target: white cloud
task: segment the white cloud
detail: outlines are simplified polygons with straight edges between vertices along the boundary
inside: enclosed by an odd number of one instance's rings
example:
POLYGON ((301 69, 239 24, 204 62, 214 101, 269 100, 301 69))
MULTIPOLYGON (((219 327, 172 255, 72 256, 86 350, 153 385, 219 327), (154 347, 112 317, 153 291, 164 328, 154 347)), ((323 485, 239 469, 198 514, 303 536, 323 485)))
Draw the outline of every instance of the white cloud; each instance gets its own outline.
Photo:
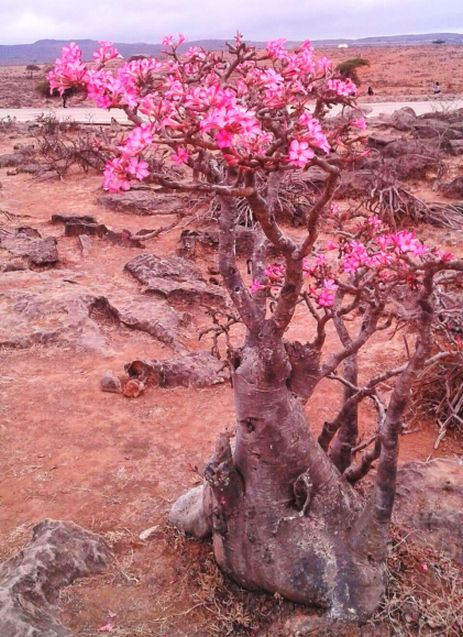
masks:
POLYGON ((156 0, 49 0, 42 2, 35 0, 0 0, 0 44, 33 42, 38 39, 51 38, 59 39, 80 38, 109 39, 117 41, 137 41, 158 42, 165 33, 184 32, 190 40, 199 38, 231 37, 238 28, 247 38, 264 39, 283 36, 290 39, 342 37, 359 37, 371 35, 449 31, 463 31, 463 0, 443 0, 427 3, 422 0, 299 0, 156 0))

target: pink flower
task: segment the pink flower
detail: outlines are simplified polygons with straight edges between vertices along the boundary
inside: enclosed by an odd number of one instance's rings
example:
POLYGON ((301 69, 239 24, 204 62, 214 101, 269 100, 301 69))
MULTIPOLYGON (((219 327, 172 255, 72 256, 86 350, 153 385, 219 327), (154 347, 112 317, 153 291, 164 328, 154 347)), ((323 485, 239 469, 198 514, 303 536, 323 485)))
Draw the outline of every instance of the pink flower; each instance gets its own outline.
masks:
POLYGON ((279 39, 272 40, 267 43, 266 49, 268 54, 271 58, 282 60, 287 58, 288 54, 287 50, 285 49, 285 45, 287 40, 284 37, 279 39))
POLYGON ((331 62, 326 56, 322 56, 318 61, 317 67, 319 72, 325 74, 330 70, 331 66, 331 62))
POLYGON ((304 141, 308 141, 311 146, 322 149, 326 154, 331 149, 325 134, 322 129, 320 122, 315 118, 311 116, 308 112, 304 112, 299 118, 298 123, 304 127, 301 132, 301 135, 304 141))
POLYGON ((162 45, 166 47, 168 47, 172 46, 174 42, 174 38, 173 35, 170 34, 165 36, 164 37, 161 42, 162 45))
POLYGON ((144 123, 139 126, 133 128, 123 145, 119 146, 119 148, 124 154, 131 155, 137 155, 150 145, 153 141, 153 126, 149 123, 144 123))
POLYGON ((262 290, 266 288, 266 286, 256 280, 253 280, 251 285, 250 288, 251 292, 253 295, 262 290))
POLYGON ((116 158, 107 163, 104 172, 103 188, 112 192, 117 192, 121 190, 129 190, 130 186, 129 180, 125 169, 126 165, 125 161, 120 158, 116 158))
POLYGON ((427 250, 425 246, 417 239, 414 231, 408 231, 404 230, 391 234, 389 238, 392 244, 395 245, 397 250, 403 253, 411 252, 413 254, 417 256, 423 255, 427 250))
POLYGON ((441 250, 436 250, 436 255, 438 259, 444 262, 448 262, 453 260, 455 257, 454 253, 449 252, 445 252, 441 250))
POLYGON ((330 307, 334 304, 336 290, 338 289, 338 286, 333 279, 324 279, 323 283, 323 287, 317 298, 317 303, 322 307, 330 307))
POLYGON ((187 164, 189 158, 189 154, 187 150, 183 147, 179 146, 176 150, 176 152, 172 154, 171 158, 174 163, 178 165, 183 164, 187 164))
POLYGON ((93 57, 96 63, 101 65, 106 63, 109 61, 118 57, 121 57, 118 51, 113 45, 113 43, 105 41, 99 41, 100 48, 94 52, 93 57))
POLYGON ((234 136, 229 130, 222 129, 217 132, 215 136, 215 140, 219 148, 227 148, 231 147, 233 143, 234 136))
POLYGON ((48 73, 47 77, 49 81, 51 93, 56 88, 61 96, 66 89, 75 86, 85 86, 88 79, 88 69, 81 59, 82 53, 79 47, 76 43, 72 42, 68 45, 63 47, 61 58, 56 59, 54 68, 48 73))
POLYGON ((340 97, 349 97, 355 95, 357 91, 356 85, 349 79, 344 80, 336 79, 328 79, 326 83, 326 87, 328 91, 333 92, 340 97))
POLYGON ((304 168, 307 164, 315 155, 314 151, 310 148, 308 142, 295 139, 291 143, 289 147, 288 159, 290 164, 297 167, 304 168))
POLYGON ((351 125, 355 128, 359 129, 360 130, 365 130, 367 126, 365 118, 361 117, 360 118, 356 118, 351 120, 351 125))
POLYGON ((140 181, 147 177, 149 174, 148 163, 145 161, 137 157, 132 157, 128 160, 127 169, 127 174, 131 175, 140 181))
POLYGON ((268 264, 264 270, 264 275, 268 277, 272 281, 280 281, 284 275, 285 271, 285 266, 281 264, 268 264))

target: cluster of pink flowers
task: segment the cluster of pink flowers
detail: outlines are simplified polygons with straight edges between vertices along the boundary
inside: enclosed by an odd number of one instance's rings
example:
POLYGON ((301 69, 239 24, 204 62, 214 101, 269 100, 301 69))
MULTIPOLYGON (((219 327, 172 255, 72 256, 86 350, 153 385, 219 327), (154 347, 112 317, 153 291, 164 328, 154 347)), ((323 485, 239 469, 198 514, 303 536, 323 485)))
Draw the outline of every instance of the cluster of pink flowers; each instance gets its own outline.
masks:
MULTIPOLYGON (((134 176, 138 179, 146 171, 126 159, 140 157, 151 143, 168 143, 172 149, 171 160, 178 164, 186 164, 202 146, 222 154, 223 159, 230 165, 260 165, 285 164, 300 169, 306 167, 318 153, 330 153, 331 147, 321 122, 307 111, 307 104, 319 95, 326 97, 326 90, 336 94, 328 100, 341 100, 353 94, 355 87, 348 81, 333 78, 329 60, 322 58, 317 64, 310 41, 305 41, 294 51, 287 50, 283 39, 268 42, 267 54, 272 64, 262 63, 259 58, 241 61, 232 76, 224 83, 219 72, 227 66, 220 53, 205 51, 197 47, 190 48, 182 59, 176 53, 159 60, 144 58, 125 63, 112 72, 104 66, 120 54, 111 42, 101 41, 93 57, 97 68, 89 68, 83 63, 80 48, 74 43, 65 48, 49 76, 51 87, 63 92, 66 88, 76 85, 84 86, 90 98, 101 108, 123 108, 142 115, 150 122, 145 126, 137 127, 118 148, 121 153, 121 161, 108 165, 104 186, 111 189, 127 188, 134 176), (284 145, 276 141, 275 128, 268 113, 273 109, 277 109, 287 134, 284 145)), ((186 40, 181 34, 176 38, 170 35, 163 39, 163 46, 175 51, 186 40)), ((241 47, 241 38, 237 37, 236 44, 241 47)))
POLYGON ((49 72, 48 77, 50 90, 58 89, 60 95, 62 95, 66 89, 75 86, 81 86, 85 85, 88 78, 88 71, 87 67, 82 61, 82 53, 80 48, 76 43, 72 42, 68 45, 63 47, 61 58, 57 58, 53 69, 49 72))
POLYGON ((122 190, 128 190, 130 187, 130 181, 133 177, 138 180, 144 180, 150 173, 147 162, 137 157, 132 157, 125 155, 121 156, 108 162, 104 171, 104 180, 103 184, 104 188, 112 192, 116 192, 122 190))
POLYGON ((355 96, 357 92, 357 88, 355 84, 349 79, 344 80, 333 78, 331 78, 326 81, 326 87, 327 91, 331 92, 340 97, 350 97, 355 96))
POLYGON ((288 159, 289 164, 300 168, 304 168, 310 161, 315 156, 314 152, 307 141, 300 141, 296 139, 291 141, 289 148, 288 159))
POLYGON ((171 160, 176 164, 178 165, 187 163, 189 158, 189 154, 186 148, 179 146, 176 150, 171 156, 171 160))
POLYGON ((152 144, 153 140, 153 127, 151 123, 144 123, 132 129, 125 141, 123 145, 119 147, 122 153, 129 156, 135 156, 139 154, 152 144))
POLYGON ((276 39, 268 42, 266 48, 267 53, 271 58, 279 60, 284 60, 288 58, 288 53, 285 47, 287 41, 284 37, 279 39, 276 39))
MULTIPOLYGON (((327 260, 324 255, 318 255, 312 260, 304 259, 303 266, 305 274, 313 278, 313 280, 308 286, 306 291, 309 295, 320 307, 327 308, 331 307, 335 300, 336 291, 339 286, 333 278, 325 275, 329 268, 327 260)), ((264 271, 265 281, 253 280, 250 287, 252 295, 266 289, 276 291, 280 287, 285 275, 285 265, 273 263, 267 265, 264 271)))
POLYGON ((162 45, 167 48, 176 48, 182 44, 186 39, 184 35, 180 33, 177 37, 177 40, 174 39, 174 36, 170 34, 165 36, 162 40, 162 45))
POLYGON ((330 147, 326 136, 319 121, 306 111, 298 118, 298 124, 302 127, 301 134, 303 140, 309 142, 311 146, 320 149, 325 153, 329 153, 330 147))
MULTIPOLYGON (((414 257, 420 257, 426 254, 428 251, 427 247, 417 238, 415 232, 403 230, 393 233, 379 234, 368 244, 363 243, 355 240, 345 243, 342 247, 343 256, 342 263, 342 271, 349 273, 354 273, 362 267, 369 268, 383 268, 399 262, 402 256, 407 255, 414 257)), ((374 231, 374 222, 371 227, 374 231)))
MULTIPOLYGON (((323 246, 323 251, 303 260, 303 271, 308 280, 304 291, 321 308, 327 309, 333 306, 336 298, 336 293, 343 280, 348 282, 353 275, 360 277, 372 270, 377 273, 378 282, 393 279, 405 281, 411 284, 416 283, 420 266, 427 261, 447 262, 454 258, 453 254, 425 246, 416 236, 415 231, 403 230, 391 233, 384 232, 384 225, 377 216, 373 215, 366 219, 358 231, 364 240, 330 240, 323 246), (324 253, 337 250, 337 256, 328 258, 324 253)), ((264 279, 260 281, 253 281, 251 287, 252 294, 266 289, 277 291, 284 281, 285 267, 281 264, 268 264, 264 271, 264 279)))
POLYGON ((103 41, 99 41, 99 48, 94 52, 93 57, 94 61, 99 65, 103 65, 112 60, 118 57, 121 57, 118 51, 111 42, 103 41))
POLYGON ((322 281, 322 285, 320 290, 316 294, 316 301, 320 307, 330 307, 334 304, 336 291, 339 287, 333 279, 326 278, 322 281))
POLYGON ((200 122, 200 129, 204 132, 213 133, 213 137, 219 148, 229 148, 236 145, 245 144, 250 139, 254 140, 261 137, 263 142, 267 136, 264 135, 261 127, 255 115, 255 112, 238 105, 232 97, 227 104, 219 108, 214 108, 210 109, 200 122))

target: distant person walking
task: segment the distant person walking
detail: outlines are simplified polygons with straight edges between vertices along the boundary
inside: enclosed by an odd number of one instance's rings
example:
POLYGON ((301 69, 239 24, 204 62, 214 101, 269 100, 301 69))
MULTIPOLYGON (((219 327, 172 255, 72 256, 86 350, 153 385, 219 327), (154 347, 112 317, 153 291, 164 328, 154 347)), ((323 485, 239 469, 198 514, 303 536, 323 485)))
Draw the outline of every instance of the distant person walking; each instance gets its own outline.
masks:
POLYGON ((373 88, 370 86, 369 85, 367 92, 369 96, 373 96, 374 92, 373 93, 373 88))
POLYGON ((438 95, 441 93, 441 89, 440 84, 437 80, 436 82, 434 82, 432 89, 433 95, 438 95))

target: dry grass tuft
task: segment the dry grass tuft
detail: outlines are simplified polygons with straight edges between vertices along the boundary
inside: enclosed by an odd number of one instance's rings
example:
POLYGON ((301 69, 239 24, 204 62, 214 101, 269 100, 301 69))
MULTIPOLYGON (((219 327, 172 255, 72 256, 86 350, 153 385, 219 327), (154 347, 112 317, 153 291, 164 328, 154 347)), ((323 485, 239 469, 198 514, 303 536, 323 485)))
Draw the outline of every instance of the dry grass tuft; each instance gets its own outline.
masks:
MULTIPOLYGON (((169 525, 165 525, 161 531, 163 538, 170 546, 170 550, 175 552, 178 562, 178 571, 186 573, 183 580, 178 585, 185 588, 189 591, 189 597, 192 603, 189 608, 175 615, 199 614, 207 616, 207 635, 211 637, 246 637, 259 634, 267 626, 274 621, 279 613, 290 610, 294 605, 284 601, 277 596, 272 596, 262 593, 251 592, 243 589, 222 574, 215 561, 210 543, 191 540, 185 537, 169 525)), ((173 620, 172 616, 164 619, 173 620)))
POLYGON ((463 633, 463 573, 457 564, 443 554, 436 551, 430 547, 423 547, 410 540, 410 533, 403 528, 392 527, 393 542, 387 562, 387 575, 388 579, 385 599, 370 624, 379 627, 386 624, 394 637, 428 636, 451 637, 460 637, 463 633))

